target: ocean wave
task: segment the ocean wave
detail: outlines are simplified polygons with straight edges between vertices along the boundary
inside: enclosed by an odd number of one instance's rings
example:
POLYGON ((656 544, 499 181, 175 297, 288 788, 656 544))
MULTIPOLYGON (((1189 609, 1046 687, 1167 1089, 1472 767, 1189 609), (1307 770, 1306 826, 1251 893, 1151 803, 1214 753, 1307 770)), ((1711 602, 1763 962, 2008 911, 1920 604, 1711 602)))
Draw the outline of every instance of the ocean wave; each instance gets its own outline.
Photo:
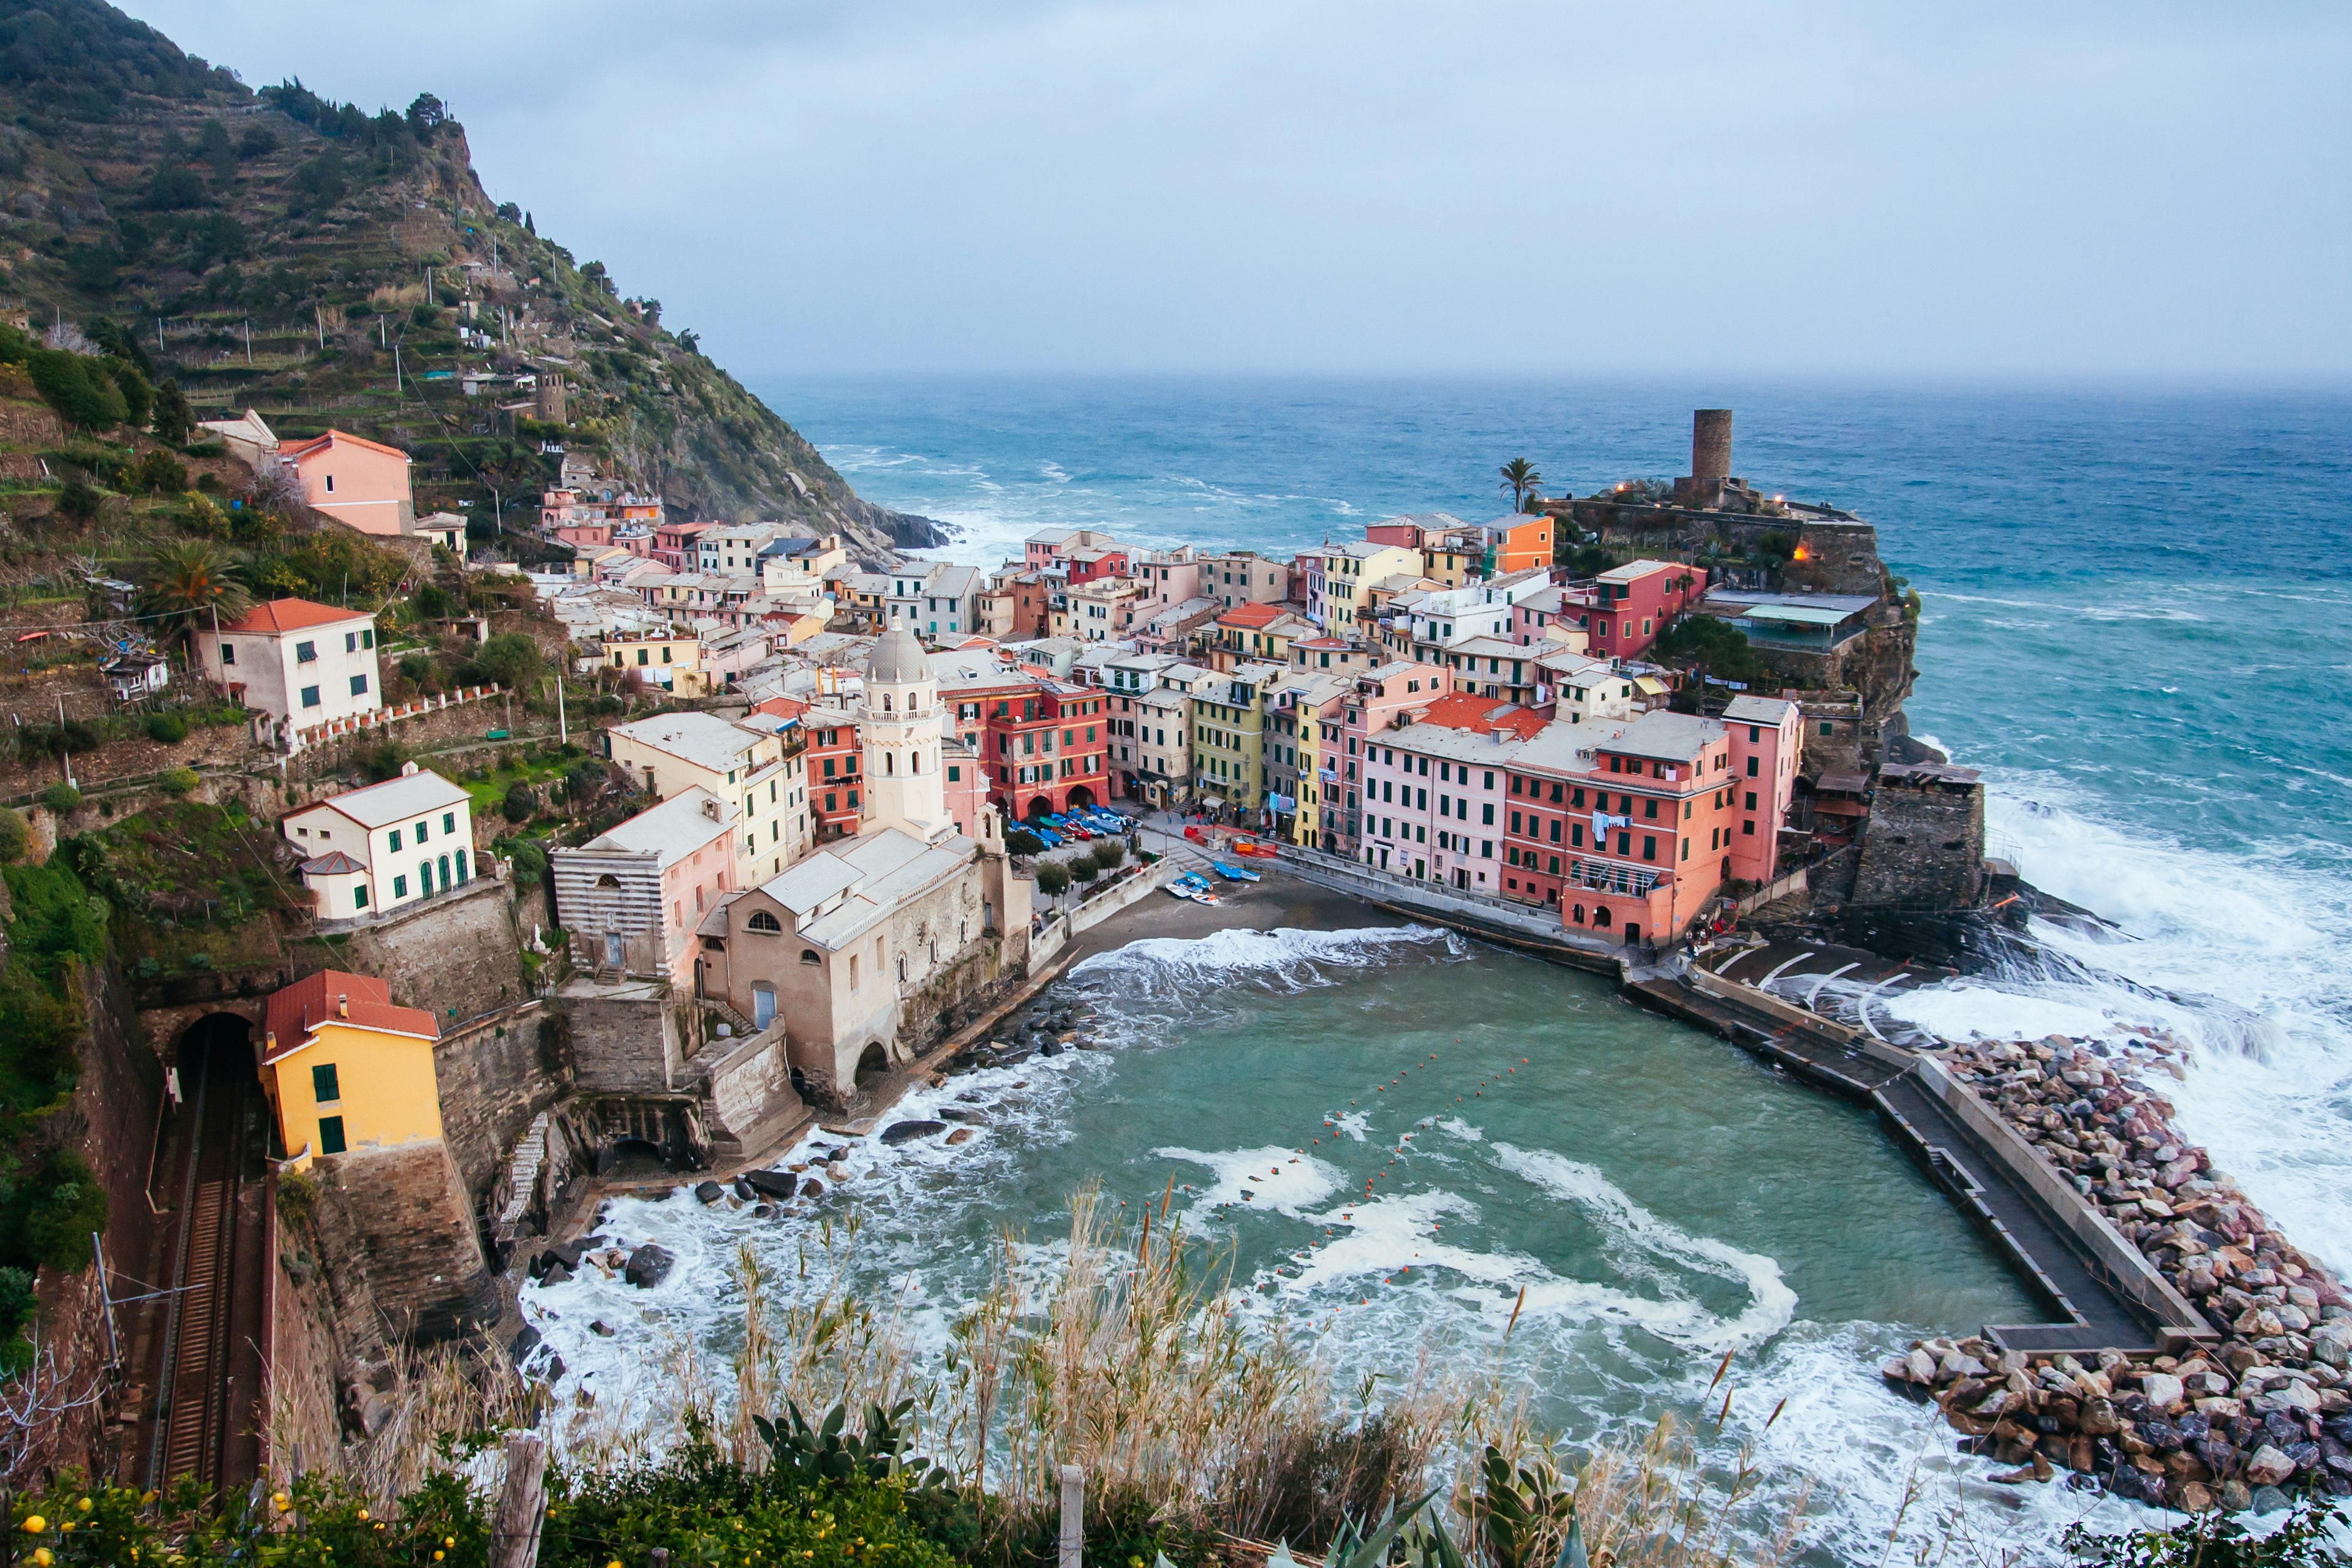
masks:
POLYGON ((1362 969, 1386 961, 1402 951, 1436 946, 1452 957, 1466 954, 1467 945, 1457 934, 1437 928, 1409 926, 1320 931, 1285 927, 1265 931, 1226 929, 1201 938, 1149 938, 1085 959, 1070 969, 1069 979, 1103 981, 1114 974, 1140 984, 1142 995, 1160 995, 1211 979, 1228 983, 1241 979, 1291 991, 1336 982, 1326 971, 1362 969))
POLYGON ((1793 1319, 1798 1300, 1775 1259, 1744 1250, 1712 1237, 1695 1236, 1660 1218, 1635 1202, 1594 1166, 1546 1151, 1528 1151, 1500 1142, 1493 1146, 1499 1165, 1579 1207, 1613 1235, 1654 1256, 1745 1287, 1751 1300, 1747 1310, 1729 1321, 1711 1320, 1711 1326, 1686 1341, 1697 1348, 1720 1349, 1761 1340, 1786 1328, 1793 1319))

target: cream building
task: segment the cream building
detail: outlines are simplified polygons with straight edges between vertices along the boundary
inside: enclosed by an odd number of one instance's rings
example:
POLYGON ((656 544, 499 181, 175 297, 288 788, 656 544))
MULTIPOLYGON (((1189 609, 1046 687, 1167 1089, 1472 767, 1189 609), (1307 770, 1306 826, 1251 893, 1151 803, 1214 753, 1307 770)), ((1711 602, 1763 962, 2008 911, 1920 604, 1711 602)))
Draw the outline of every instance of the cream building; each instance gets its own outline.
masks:
POLYGON ((348 921, 383 914, 470 882, 476 873, 468 792, 440 775, 409 763, 399 777, 327 799, 284 816, 280 835, 304 857, 299 869, 304 885, 318 896, 317 921, 348 921))
POLYGON ((663 800, 698 786, 727 804, 736 812, 734 887, 740 888, 781 873, 808 851, 813 837, 805 755, 805 732, 797 720, 758 714, 732 722, 712 714, 692 711, 667 714, 614 726, 606 732, 611 760, 650 793, 663 800))

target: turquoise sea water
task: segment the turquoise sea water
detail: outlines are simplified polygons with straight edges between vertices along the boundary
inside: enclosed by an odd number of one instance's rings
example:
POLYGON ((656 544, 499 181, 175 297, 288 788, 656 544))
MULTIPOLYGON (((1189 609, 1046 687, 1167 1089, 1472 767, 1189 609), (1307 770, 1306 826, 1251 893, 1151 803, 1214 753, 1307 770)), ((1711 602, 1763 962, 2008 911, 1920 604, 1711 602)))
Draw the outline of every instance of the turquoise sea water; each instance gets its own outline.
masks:
MULTIPOLYGON (((1478 521, 1501 507, 1486 475, 1520 454, 1578 491, 1685 466, 1689 406, 1726 402, 1739 410, 1736 468, 1769 489, 1850 507, 1879 523, 1885 554, 1927 598, 1914 727, 1989 773, 1995 820, 2040 884, 2121 921, 2134 940, 2081 950, 2094 962, 2177 994, 1992 979, 1922 994, 1909 1007, 1936 1027, 2032 1036, 2125 1017, 2169 1024, 2204 1044, 2180 1100, 2187 1122, 2308 1247, 2352 1262, 2351 730, 2342 689, 2351 658, 2350 400, 2336 395, 2151 397, 1445 384, 969 382, 793 384, 761 388, 872 499, 959 525, 951 557, 993 565, 1036 526, 1098 525, 1135 540, 1284 551, 1393 512, 1443 509, 1478 521)), ((1591 980, 1427 933, 1228 933, 1202 943, 1152 942, 1092 961, 1063 984, 1101 1008, 1114 1048, 956 1080, 943 1097, 978 1090, 992 1127, 962 1150, 856 1151, 856 1177, 826 1208, 860 1213, 863 1278, 935 1345, 1003 1226, 1049 1243, 1071 1189, 1092 1179, 1133 1206, 1167 1190, 1233 1260, 1255 1310, 1313 1327, 1345 1373, 1400 1374, 1421 1354, 1503 1359, 1544 1420, 1575 1436, 1698 1405, 1725 1347, 1738 1393, 1724 1447, 1752 1441, 1775 1498, 1812 1488, 1818 1561, 1877 1561, 1908 1479, 1928 1484, 1910 1530, 1953 1505, 1989 1538, 2037 1545, 2087 1505, 2076 1493, 1992 1489, 1935 1428, 1877 1384, 1876 1360, 1915 1333, 2013 1320, 2032 1310, 2016 1284, 1868 1121, 1688 1030, 1627 1007, 1591 980)), ((675 1246, 680 1271, 650 1298, 591 1278, 526 1298, 588 1384, 617 1393, 667 1332, 723 1352, 735 1324, 727 1270, 739 1243, 788 1262, 821 1223, 706 1212, 683 1196, 616 1205, 610 1228, 675 1246), (598 1313, 646 1330, 609 1341, 583 1331, 598 1313)))
MULTIPOLYGON (((1504 509, 1495 468, 1525 455, 1557 493, 1687 469, 1689 409, 1702 404, 1736 409, 1735 469, 1766 489, 1845 506, 1876 523, 1885 557, 1927 600, 1912 725, 1990 776, 1993 825, 2039 886, 2108 914, 2136 939, 2084 956, 2192 1001, 2171 1007, 2130 992, 2032 989, 2049 1018, 2079 1022, 2105 1011, 2166 1023, 2210 1044, 2182 1105, 2189 1127, 2307 1246, 2352 1268, 2352 390, 2253 392, 2011 391, 1353 381, 1061 380, 783 381, 760 386, 866 496, 955 523, 963 532, 944 555, 993 565, 1037 526, 1099 525, 1131 539, 1284 552, 1395 513, 1444 509, 1479 521, 1504 509)), ((2030 1028, 2034 1013, 1969 990, 1922 1013, 1958 1026, 2030 1028)))

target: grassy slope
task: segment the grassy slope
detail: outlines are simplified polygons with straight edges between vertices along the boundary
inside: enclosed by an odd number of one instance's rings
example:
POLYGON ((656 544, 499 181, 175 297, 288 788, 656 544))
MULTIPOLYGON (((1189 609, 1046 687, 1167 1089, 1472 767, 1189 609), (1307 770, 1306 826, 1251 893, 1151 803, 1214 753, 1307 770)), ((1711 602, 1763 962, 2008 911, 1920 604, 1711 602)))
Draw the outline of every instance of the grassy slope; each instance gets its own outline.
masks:
POLYGON ((472 170, 462 127, 358 113, 270 89, 259 95, 99 0, 0 0, 0 298, 24 308, 34 326, 109 320, 131 327, 161 375, 175 375, 206 417, 231 406, 258 405, 282 435, 304 435, 331 424, 388 440, 414 454, 420 510, 467 501, 488 514, 494 489, 529 502, 553 468, 537 447, 551 433, 667 497, 675 516, 725 519, 792 518, 845 529, 866 557, 928 539, 922 523, 863 502, 806 441, 723 371, 620 298, 599 268, 523 228, 520 210, 491 202, 472 170), (465 398, 452 372, 561 372, 569 384, 569 431, 549 432, 499 416, 494 400, 465 398), (457 331, 469 299, 490 347, 462 345, 457 331), (517 324, 499 343, 500 307, 517 324), (394 392, 394 343, 404 389, 394 392))

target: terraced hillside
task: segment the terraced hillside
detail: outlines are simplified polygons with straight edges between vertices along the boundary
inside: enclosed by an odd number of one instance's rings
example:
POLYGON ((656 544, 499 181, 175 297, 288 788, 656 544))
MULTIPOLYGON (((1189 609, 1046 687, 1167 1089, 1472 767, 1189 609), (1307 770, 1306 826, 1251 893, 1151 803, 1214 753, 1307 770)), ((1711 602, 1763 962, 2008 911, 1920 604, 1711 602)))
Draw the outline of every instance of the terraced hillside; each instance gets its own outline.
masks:
MULTIPOLYGON (((372 114, 290 83, 255 90, 100 0, 0 0, 0 299, 31 331, 69 346, 86 341, 138 362, 151 382, 175 381, 198 417, 254 405, 286 437, 338 426, 396 444, 415 455, 418 510, 466 510, 487 537, 501 510, 529 504, 559 461, 541 448, 560 444, 664 495, 679 518, 796 519, 842 530, 866 558, 934 541, 929 524, 864 502, 804 439, 698 350, 692 334, 664 328, 657 300, 625 296, 607 270, 540 235, 521 205, 493 201, 473 171, 464 131, 430 94, 372 114), (467 396, 467 373, 562 378, 562 418, 540 420, 531 392, 504 382, 467 396)), ((21 483, 57 477, 30 470, 0 476, 21 483)))

